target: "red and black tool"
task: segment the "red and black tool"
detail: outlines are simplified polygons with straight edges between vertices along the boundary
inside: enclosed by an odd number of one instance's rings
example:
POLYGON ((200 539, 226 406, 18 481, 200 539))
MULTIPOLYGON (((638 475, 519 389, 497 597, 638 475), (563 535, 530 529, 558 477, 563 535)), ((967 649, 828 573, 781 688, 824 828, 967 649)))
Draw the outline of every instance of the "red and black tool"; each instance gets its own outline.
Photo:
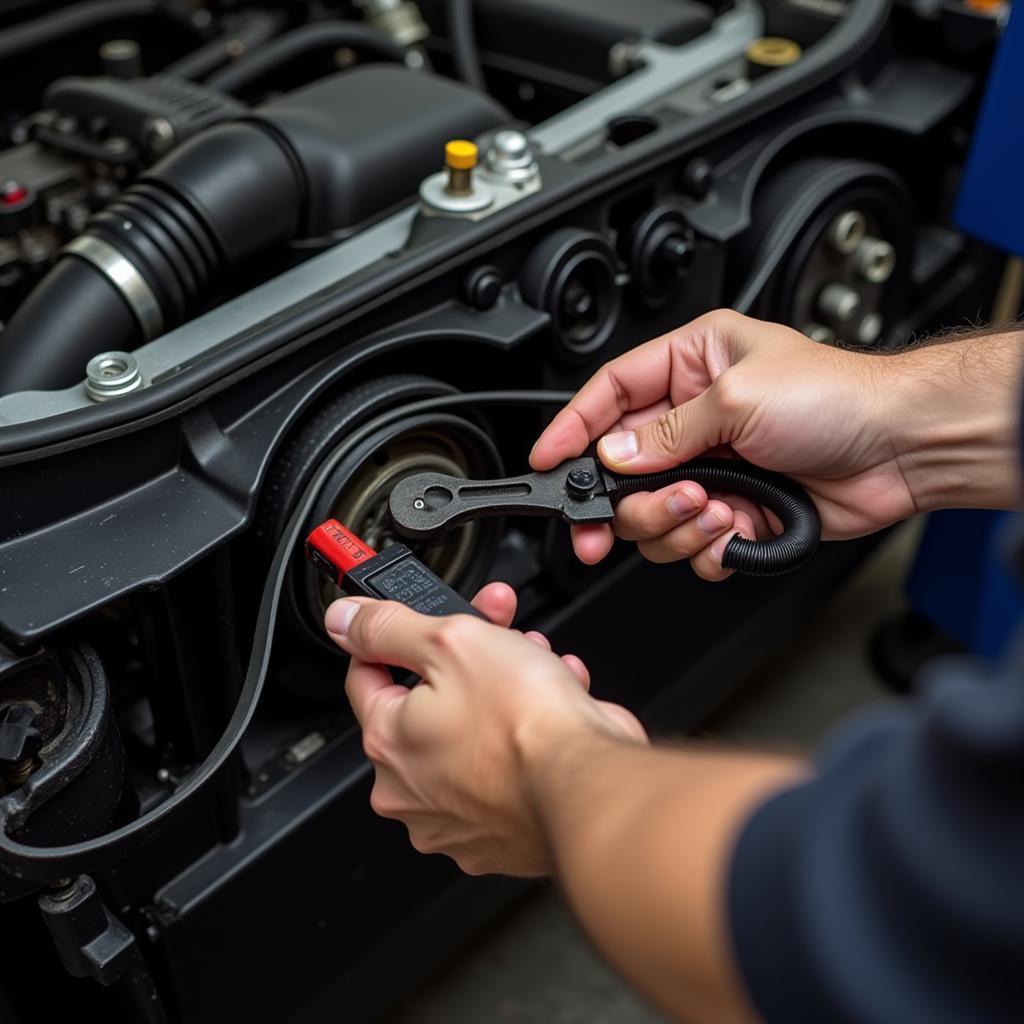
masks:
POLYGON ((663 472, 633 475, 619 474, 606 469, 595 457, 571 459, 552 470, 496 480, 473 481, 435 473, 416 474, 401 481, 390 494, 389 512, 396 531, 406 539, 421 542, 434 540, 461 523, 488 516, 515 515, 559 517, 572 524, 611 522, 617 502, 628 494, 659 489, 677 481, 693 480, 710 492, 745 496, 774 513, 783 525, 782 534, 758 542, 733 535, 723 555, 723 566, 751 576, 777 576, 799 569, 814 553, 820 540, 820 520, 814 504, 802 488, 789 479, 738 459, 698 458, 663 472))
POLYGON ((438 616, 463 613, 485 618, 474 607, 415 557, 408 547, 402 544, 390 545, 378 554, 335 519, 331 519, 316 527, 309 535, 305 543, 306 557, 351 596, 364 596, 397 601, 423 614, 438 616))

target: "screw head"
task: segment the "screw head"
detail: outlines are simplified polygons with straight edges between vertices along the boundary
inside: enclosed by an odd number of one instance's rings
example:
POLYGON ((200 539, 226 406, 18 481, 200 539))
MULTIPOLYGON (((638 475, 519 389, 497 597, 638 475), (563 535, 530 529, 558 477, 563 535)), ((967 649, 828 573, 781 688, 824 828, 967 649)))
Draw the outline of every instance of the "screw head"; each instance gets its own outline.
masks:
POLYGON ((682 171, 679 184, 683 192, 695 199, 700 200, 706 198, 710 192, 713 182, 713 169, 708 160, 702 157, 696 157, 689 162, 682 171))
POLYGON ((144 126, 144 139, 147 146, 152 155, 160 156, 167 152, 173 147, 175 140, 175 131, 169 120, 163 117, 155 117, 148 120, 144 126))
POLYGON ((589 498, 597 483, 597 479, 595 473, 587 469, 577 467, 569 472, 566 479, 567 489, 570 495, 575 498, 589 498))
POLYGON ((478 310, 484 311, 492 309, 496 304, 500 296, 503 281, 501 273, 497 268, 489 266, 475 268, 467 277, 463 289, 463 296, 468 305, 478 310))
POLYGON ((865 235, 867 228, 867 222, 864 215, 860 210, 850 209, 841 212, 833 220, 827 230, 828 240, 837 253, 844 255, 848 255, 857 249, 865 235))
POLYGON ((413 504, 414 508, 418 510, 422 510, 426 508, 426 504, 424 500, 419 498, 414 500, 413 504))
POLYGON ((121 136, 112 136, 103 143, 103 149, 108 153, 115 156, 119 156, 128 153, 132 147, 129 140, 121 136))
POLYGON ((97 355, 90 360, 86 368, 86 391, 90 398, 99 402, 132 392, 142 386, 143 382, 141 371, 135 356, 128 352, 112 351, 97 355))

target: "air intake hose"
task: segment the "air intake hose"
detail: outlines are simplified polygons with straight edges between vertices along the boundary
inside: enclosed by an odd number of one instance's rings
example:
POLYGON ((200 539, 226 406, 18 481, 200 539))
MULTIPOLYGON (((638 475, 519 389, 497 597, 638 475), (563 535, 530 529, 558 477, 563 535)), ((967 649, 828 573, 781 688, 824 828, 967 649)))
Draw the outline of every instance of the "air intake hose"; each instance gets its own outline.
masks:
POLYGON ((0 393, 69 387, 82 379, 87 361, 102 350, 131 350, 180 324, 215 301, 236 272, 302 238, 322 238, 347 230, 414 193, 420 180, 436 168, 444 140, 457 135, 476 135, 507 121, 508 113, 488 98, 444 79, 389 65, 368 66, 322 80, 233 120, 207 129, 178 147, 92 220, 17 311, 0 337, 0 393))

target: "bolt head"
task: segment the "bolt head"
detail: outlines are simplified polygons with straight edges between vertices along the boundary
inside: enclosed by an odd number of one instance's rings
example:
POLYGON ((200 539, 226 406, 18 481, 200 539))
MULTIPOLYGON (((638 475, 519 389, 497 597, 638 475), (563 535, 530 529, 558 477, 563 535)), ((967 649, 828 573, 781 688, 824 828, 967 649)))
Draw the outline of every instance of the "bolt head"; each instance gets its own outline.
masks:
POLYGON ((174 129, 170 122, 164 117, 156 117, 148 120, 144 128, 144 136, 147 147, 154 156, 160 156, 167 152, 173 147, 175 140, 175 134, 174 129))
POLYGON ((505 159, 516 160, 529 155, 529 143, 525 133, 513 130, 501 130, 494 136, 493 145, 495 152, 505 159))
POLYGON ((566 480, 567 490, 573 498, 588 498, 597 484, 596 475, 592 471, 582 468, 575 468, 568 473, 566 480))
POLYGON ((713 182, 713 169, 707 158, 697 157, 690 161, 685 167, 681 175, 680 184, 681 189, 692 198, 700 200, 706 198, 710 192, 713 182))
POLYGON ((484 311, 492 309, 497 303, 500 296, 503 280, 500 272, 496 267, 487 266, 477 268, 470 272, 463 287, 463 297, 468 305, 478 310, 484 311))

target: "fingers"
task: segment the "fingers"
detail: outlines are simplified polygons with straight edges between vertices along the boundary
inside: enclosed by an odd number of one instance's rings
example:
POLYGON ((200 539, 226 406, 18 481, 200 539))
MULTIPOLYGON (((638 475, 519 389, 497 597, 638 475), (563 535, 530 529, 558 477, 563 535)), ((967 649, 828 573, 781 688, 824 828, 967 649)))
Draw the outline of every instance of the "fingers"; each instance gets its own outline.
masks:
POLYGON ((633 430, 619 431, 605 435, 598 443, 598 454, 606 466, 618 472, 629 473, 651 472, 675 466, 719 444, 728 442, 732 439, 734 419, 720 401, 719 386, 717 382, 705 391, 681 405, 668 409, 646 423, 640 424, 633 430))
MULTIPOLYGON (((584 663, 575 655, 567 654, 560 657, 581 684, 584 690, 588 692, 591 679, 589 671, 584 663)), ((542 633, 537 631, 527 631, 524 636, 545 649, 552 650, 550 642, 542 633)))
POLYGON ((325 624, 334 641, 360 661, 403 667, 426 677, 442 652, 443 638, 449 638, 456 622, 462 644, 466 644, 466 633, 475 628, 488 631, 491 627, 468 615, 439 617, 424 616, 397 602, 357 598, 336 600, 326 611, 325 624))
POLYGON ((559 412, 539 438, 530 456, 530 463, 537 470, 549 469, 567 458, 578 456, 588 444, 617 422, 623 413, 650 405, 664 398, 669 392, 671 359, 668 346, 662 337, 638 347, 601 368, 583 387, 564 409, 559 412))
POLYGON ((407 689, 394 683, 388 671, 380 665, 370 664, 354 658, 350 661, 345 684, 345 691, 357 720, 365 730, 372 715, 379 718, 379 710, 405 698, 408 693, 407 689))
POLYGON ((591 680, 591 676, 589 670, 583 661, 575 655, 570 654, 562 655, 562 660, 573 673, 582 685, 585 691, 589 691, 591 680))
POLYGON ((630 738, 646 745, 650 742, 645 729, 633 713, 624 707, 613 702, 599 700, 595 701, 605 716, 615 725, 618 730, 630 738))
POLYGON ((714 500, 708 502, 706 506, 697 516, 659 536, 638 542, 638 548, 645 558, 656 563, 665 563, 694 558, 705 552, 714 541, 734 527, 734 511, 726 502, 714 500))
POLYGON ((590 565, 596 564, 606 557, 611 550, 614 543, 614 534, 611 526, 606 524, 590 524, 592 525, 575 526, 571 528, 573 546, 577 556, 584 563, 590 565))
POLYGON ((683 482, 652 492, 639 493, 627 496, 617 505, 614 528, 616 535, 625 540, 635 541, 659 538, 690 519, 706 508, 708 497, 704 489, 694 482, 683 482))
POLYGON ((517 596, 513 588, 507 584, 499 582, 494 582, 483 587, 472 600, 472 606, 482 613, 493 623, 506 628, 510 626, 515 616, 517 605, 517 596))
POLYGON ((755 530, 749 515, 742 511, 735 511, 733 518, 733 526, 691 559, 691 566, 698 576, 706 580, 714 582, 722 581, 732 575, 732 570, 722 568, 722 559, 729 541, 737 534, 749 540, 755 540, 755 530))
MULTIPOLYGON (((631 350, 602 367, 554 419, 538 440, 531 454, 531 465, 538 470, 549 469, 565 459, 580 455, 589 443, 602 435, 627 414, 660 403, 668 396, 674 406, 682 406, 704 392, 741 352, 743 338, 763 326, 729 310, 716 310, 704 315, 672 332, 631 350)), ((696 446, 693 455, 703 449, 696 446)))

